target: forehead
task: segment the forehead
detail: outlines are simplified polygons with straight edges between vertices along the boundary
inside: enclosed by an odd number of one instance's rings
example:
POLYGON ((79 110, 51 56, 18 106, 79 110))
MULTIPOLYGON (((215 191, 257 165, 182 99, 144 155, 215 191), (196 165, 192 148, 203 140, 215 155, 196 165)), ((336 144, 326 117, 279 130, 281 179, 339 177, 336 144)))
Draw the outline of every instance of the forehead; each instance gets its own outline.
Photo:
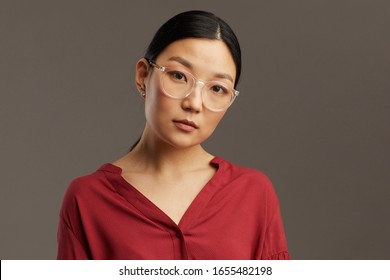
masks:
POLYGON ((223 41, 219 40, 188 38, 173 42, 159 55, 156 62, 160 64, 175 63, 179 62, 172 62, 172 57, 180 57, 191 63, 191 69, 195 72, 199 72, 203 74, 208 73, 213 74, 223 72, 232 76, 235 77, 236 69, 234 61, 229 49, 223 41))

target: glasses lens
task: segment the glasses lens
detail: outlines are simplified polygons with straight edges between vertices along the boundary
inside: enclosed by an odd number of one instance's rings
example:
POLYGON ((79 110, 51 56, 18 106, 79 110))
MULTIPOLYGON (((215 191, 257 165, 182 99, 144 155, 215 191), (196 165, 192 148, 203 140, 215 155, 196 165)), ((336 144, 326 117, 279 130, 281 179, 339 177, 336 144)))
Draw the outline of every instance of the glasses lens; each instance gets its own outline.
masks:
MULTIPOLYGON (((165 94, 173 98, 181 99, 186 97, 192 92, 195 83, 195 79, 190 73, 183 71, 172 69, 166 69, 162 76, 162 86, 165 94)), ((212 110, 217 111, 221 111, 227 109, 231 104, 234 98, 233 92, 233 88, 225 83, 216 81, 214 81, 205 83, 202 89, 202 97, 204 106, 212 110)))
POLYGON ((163 74, 162 79, 162 83, 164 91, 169 95, 175 98, 184 98, 192 89, 194 82, 193 78, 187 73, 181 71, 173 70, 168 70, 163 74))
POLYGON ((229 107, 233 99, 232 88, 225 84, 221 82, 210 82, 206 84, 205 85, 203 89, 204 94, 203 95, 203 101, 208 108, 216 110, 221 110, 225 109, 229 107))

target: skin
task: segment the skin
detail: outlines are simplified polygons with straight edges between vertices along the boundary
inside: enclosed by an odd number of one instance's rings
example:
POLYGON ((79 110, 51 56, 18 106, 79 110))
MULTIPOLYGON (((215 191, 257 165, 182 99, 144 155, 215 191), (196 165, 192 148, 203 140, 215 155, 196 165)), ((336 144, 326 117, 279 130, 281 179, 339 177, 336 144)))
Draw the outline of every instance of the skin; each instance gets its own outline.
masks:
MULTIPOLYGON (((201 97, 201 84, 197 85, 193 91, 187 98, 179 100, 170 98, 163 93, 160 82, 161 71, 152 68, 145 59, 140 59, 136 66, 136 85, 139 91, 146 90, 145 103, 145 111, 146 121, 144 130, 140 141, 136 148, 113 164, 121 168, 123 177, 172 219, 177 224, 197 194, 216 172, 210 162, 214 156, 205 151, 201 145, 214 131, 226 112, 213 112, 204 107, 201 97), (189 132, 178 127, 174 121, 184 119, 194 122, 197 128, 189 132)), ((200 81, 220 80, 233 86, 236 69, 233 59, 225 43, 219 40, 201 39, 190 38, 177 41, 169 45, 158 57, 155 63, 161 66, 170 67, 176 66, 191 73, 200 81)))

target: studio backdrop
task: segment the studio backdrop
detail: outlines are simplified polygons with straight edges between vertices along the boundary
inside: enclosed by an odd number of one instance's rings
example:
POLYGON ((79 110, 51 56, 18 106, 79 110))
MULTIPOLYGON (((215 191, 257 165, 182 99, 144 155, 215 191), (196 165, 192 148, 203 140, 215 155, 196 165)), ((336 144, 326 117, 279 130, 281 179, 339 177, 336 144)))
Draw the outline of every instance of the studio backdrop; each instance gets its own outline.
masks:
POLYGON ((390 40, 390 2, 377 0, 321 1, 203 1, 20 1, 2 0, 0 4, 0 171, 1 177, 0 192, 0 255, 1 259, 55 259, 57 250, 56 237, 59 210, 64 193, 72 179, 93 172, 104 163, 114 161, 125 154, 142 133, 144 122, 143 102, 136 89, 134 79, 135 63, 143 54, 158 27, 173 15, 186 10, 199 9, 211 11, 228 22, 235 31, 242 47, 243 61, 242 79, 238 87, 240 94, 213 135, 204 145, 210 152, 237 164, 261 170, 271 178, 279 198, 290 252, 294 259, 390 259, 390 40))

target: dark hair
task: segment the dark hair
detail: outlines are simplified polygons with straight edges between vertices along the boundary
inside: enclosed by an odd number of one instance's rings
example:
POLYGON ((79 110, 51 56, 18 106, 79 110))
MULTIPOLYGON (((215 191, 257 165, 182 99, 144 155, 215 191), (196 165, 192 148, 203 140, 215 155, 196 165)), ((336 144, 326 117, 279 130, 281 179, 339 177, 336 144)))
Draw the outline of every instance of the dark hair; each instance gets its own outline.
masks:
POLYGON ((160 53, 170 44, 181 39, 190 38, 203 38, 223 41, 227 46, 233 58, 236 68, 235 87, 238 83, 241 72, 241 52, 239 43, 233 31, 227 23, 212 13, 204 11, 195 10, 193 11, 189 11, 178 14, 170 19, 164 24, 160 28, 156 33, 145 53, 145 58, 150 61, 155 61, 160 53))
MULTIPOLYGON (((155 61, 159 55, 167 46, 176 41, 187 38, 203 38, 215 40, 220 40, 224 42, 228 48, 234 61, 236 68, 235 87, 237 86, 241 72, 241 50, 238 40, 233 31, 227 23, 212 13, 206 11, 194 10, 180 13, 170 19, 166 22, 158 29, 145 53, 145 58, 149 61, 155 61)), ((133 150, 140 140, 139 138, 133 145, 129 151, 133 150)))

